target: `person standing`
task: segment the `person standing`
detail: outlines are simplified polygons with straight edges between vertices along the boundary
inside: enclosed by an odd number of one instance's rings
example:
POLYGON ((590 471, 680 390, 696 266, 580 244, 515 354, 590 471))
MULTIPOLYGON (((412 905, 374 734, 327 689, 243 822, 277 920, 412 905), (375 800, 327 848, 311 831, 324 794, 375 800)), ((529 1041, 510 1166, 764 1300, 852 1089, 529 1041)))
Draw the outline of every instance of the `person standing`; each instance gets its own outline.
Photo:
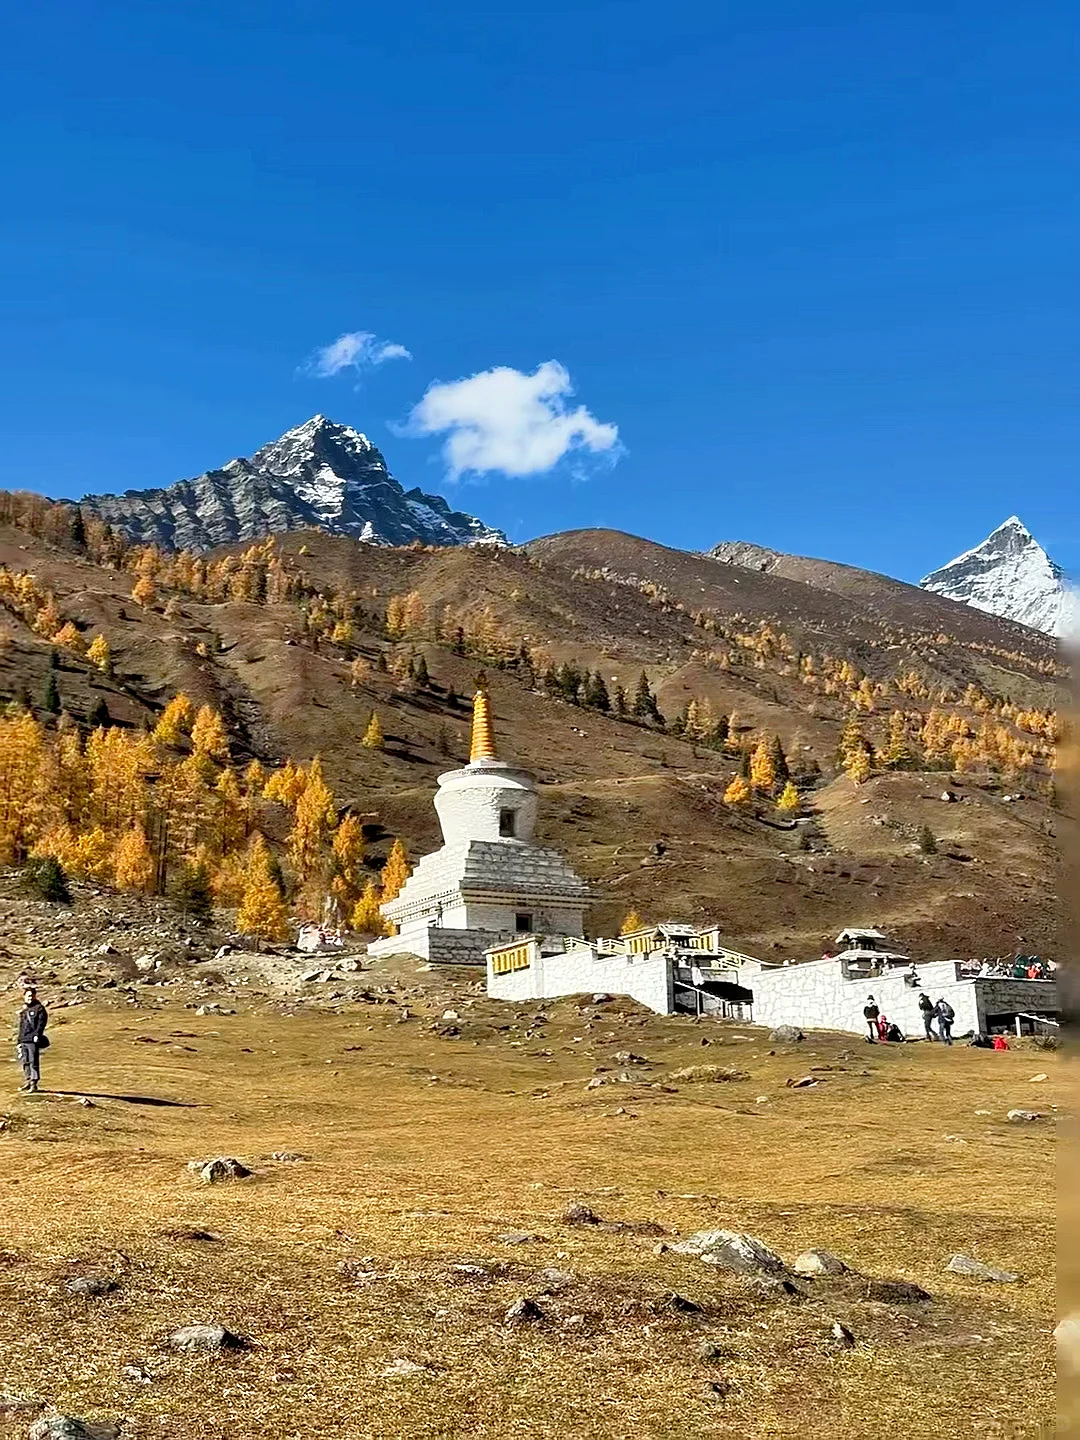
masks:
POLYGON ((877 1038, 877 1023, 880 1011, 871 993, 863 1011, 868 1027, 868 1039, 870 1043, 875 1043, 877 1038))
POLYGON ((48 1020, 48 1012, 37 996, 36 990, 29 986, 24 992, 24 1007, 18 1012, 17 1029, 17 1055, 23 1071, 24 1082, 20 1089, 25 1092, 37 1092, 40 1081, 40 1052, 50 1044, 45 1033, 48 1020))
POLYGON ((921 992, 918 998, 918 1005, 924 1025, 925 1036, 928 1041, 934 1041, 936 1037, 931 1024, 935 1014, 935 1005, 926 992, 921 992))
POLYGON ((934 1015, 937 1019, 939 1035, 946 1045, 952 1046, 951 1028, 956 1015, 953 1008, 944 998, 940 998, 934 1008, 934 1015))

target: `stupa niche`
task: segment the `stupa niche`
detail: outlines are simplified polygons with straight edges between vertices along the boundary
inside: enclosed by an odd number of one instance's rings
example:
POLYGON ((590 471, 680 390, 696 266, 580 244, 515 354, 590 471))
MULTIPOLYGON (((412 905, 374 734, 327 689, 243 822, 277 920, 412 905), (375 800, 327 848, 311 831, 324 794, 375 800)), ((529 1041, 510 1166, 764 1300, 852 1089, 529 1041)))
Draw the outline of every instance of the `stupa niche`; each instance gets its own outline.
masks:
POLYGON ((441 849, 421 859, 399 894, 380 908, 397 933, 369 945, 371 955, 409 953, 444 963, 483 963, 485 948, 517 935, 539 934, 583 937, 585 912, 591 899, 589 889, 557 852, 532 843, 539 803, 538 785, 530 772, 498 759, 489 695, 482 686, 474 697, 469 764, 440 776, 434 802, 443 837, 441 849))

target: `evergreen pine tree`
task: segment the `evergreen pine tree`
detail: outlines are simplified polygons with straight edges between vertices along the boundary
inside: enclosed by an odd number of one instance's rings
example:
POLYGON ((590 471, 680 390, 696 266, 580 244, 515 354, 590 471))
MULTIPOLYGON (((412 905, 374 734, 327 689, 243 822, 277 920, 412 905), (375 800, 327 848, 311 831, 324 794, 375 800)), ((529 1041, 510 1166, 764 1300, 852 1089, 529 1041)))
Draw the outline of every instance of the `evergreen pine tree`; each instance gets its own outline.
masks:
POLYGON ((589 676, 586 683, 585 700, 586 704, 603 712, 608 712, 611 707, 610 697, 601 673, 598 669, 594 674, 589 676))
POLYGON ((61 709, 61 703, 59 691, 54 671, 50 669, 44 686, 41 705, 43 710, 50 714, 59 714, 61 709))
POLYGON ((111 726, 111 716, 104 697, 98 696, 87 715, 87 723, 90 729, 105 728, 111 726))
POLYGON ((779 735, 774 735, 769 745, 769 754, 772 762, 777 784, 784 785, 791 777, 788 762, 779 735))
POLYGON ((65 872, 58 859, 53 855, 30 858, 23 871, 23 880, 31 894, 39 899, 56 903, 70 903, 71 897, 65 872))
POLYGON ((626 692, 621 684, 616 684, 613 700, 613 707, 615 716, 621 719, 626 717, 628 711, 626 692))
POLYGON ((426 689, 430 687, 430 676, 424 655, 421 655, 417 657, 413 673, 413 677, 417 686, 422 689, 426 689))

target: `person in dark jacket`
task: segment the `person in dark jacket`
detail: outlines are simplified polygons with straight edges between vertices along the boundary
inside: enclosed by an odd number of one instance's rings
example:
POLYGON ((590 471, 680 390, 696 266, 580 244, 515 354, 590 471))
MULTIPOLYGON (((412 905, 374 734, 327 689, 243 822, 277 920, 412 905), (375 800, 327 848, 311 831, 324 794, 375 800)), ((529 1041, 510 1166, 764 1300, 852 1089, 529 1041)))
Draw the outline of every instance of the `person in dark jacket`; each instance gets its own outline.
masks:
POLYGON ((868 1039, 871 1043, 875 1043, 877 1039, 877 1022, 881 1013, 872 993, 868 998, 863 1010, 864 1018, 868 1026, 868 1039))
POLYGON ((24 1007, 18 1012, 17 1031, 17 1055, 23 1071, 24 1083, 19 1089, 26 1092, 37 1092, 40 1081, 40 1051, 49 1044, 45 1034, 48 1018, 47 1010, 38 998, 35 990, 31 986, 24 991, 24 1007))
POLYGON ((926 1039, 933 1042, 936 1038, 932 1026, 935 1010, 934 1003, 926 992, 921 992, 918 998, 918 1006, 923 1020, 926 1039))
POLYGON ((953 1045, 951 1028, 955 1018, 955 1012, 947 1000, 940 998, 934 1008, 934 1014, 937 1020, 939 1034, 942 1041, 948 1046, 953 1045))

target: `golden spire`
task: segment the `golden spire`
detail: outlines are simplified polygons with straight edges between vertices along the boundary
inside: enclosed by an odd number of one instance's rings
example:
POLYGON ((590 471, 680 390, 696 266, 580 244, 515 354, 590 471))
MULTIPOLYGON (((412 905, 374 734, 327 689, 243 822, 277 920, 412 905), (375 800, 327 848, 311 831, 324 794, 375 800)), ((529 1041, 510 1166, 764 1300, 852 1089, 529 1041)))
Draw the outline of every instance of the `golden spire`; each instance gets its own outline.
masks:
POLYGON ((470 764, 483 761, 495 761, 496 757, 493 725, 489 697, 482 685, 474 694, 470 755, 470 764))

